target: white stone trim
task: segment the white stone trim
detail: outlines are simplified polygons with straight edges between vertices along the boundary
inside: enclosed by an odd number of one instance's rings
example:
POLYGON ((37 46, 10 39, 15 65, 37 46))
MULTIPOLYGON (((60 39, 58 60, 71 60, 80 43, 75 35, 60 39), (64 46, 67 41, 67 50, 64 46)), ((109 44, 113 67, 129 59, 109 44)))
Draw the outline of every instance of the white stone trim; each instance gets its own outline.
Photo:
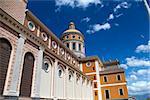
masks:
POLYGON ((119 83, 107 84, 101 85, 101 87, 113 86, 120 85, 126 85, 126 82, 122 82, 124 83, 119 83))
POLYGON ((96 72, 96 76, 98 88, 98 100, 102 100, 102 96, 100 82, 101 84, 100 80, 99 69, 99 65, 98 61, 95 61, 96 72))
POLYGON ((13 68, 13 72, 12 77, 13 75, 10 89, 9 94, 13 96, 19 96, 19 91, 17 91, 17 86, 19 82, 19 77, 20 71, 21 65, 20 67, 22 59, 23 57, 22 58, 24 44, 26 37, 21 34, 18 35, 20 35, 20 39, 19 37, 16 51, 15 62, 13 68))
MULTIPOLYGON (((35 66, 37 69, 35 73, 35 81, 34 88, 35 86, 35 91, 34 91, 31 92, 31 97, 40 97, 40 84, 41 74, 41 70, 43 63, 43 54, 44 48, 42 47, 38 48, 40 49, 38 52, 38 59, 37 64, 38 62, 37 66, 35 66)), ((34 90, 33 87, 34 86, 32 85, 32 88, 34 90)), ((32 82, 33 85, 33 83, 33 80, 32 82)))
POLYGON ((94 75, 98 73, 96 72, 92 72, 90 73, 86 73, 86 75, 94 75))

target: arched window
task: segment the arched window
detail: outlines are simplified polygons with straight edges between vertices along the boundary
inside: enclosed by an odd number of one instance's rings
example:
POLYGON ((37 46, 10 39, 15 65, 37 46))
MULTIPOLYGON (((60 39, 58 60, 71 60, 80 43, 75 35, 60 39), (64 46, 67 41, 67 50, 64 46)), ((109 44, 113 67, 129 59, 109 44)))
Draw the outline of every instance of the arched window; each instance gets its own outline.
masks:
POLYGON ((81 44, 79 42, 79 51, 81 51, 81 44))
POLYGON ((72 49, 75 50, 76 50, 76 43, 74 41, 72 44, 72 49))
POLYGON ((12 47, 9 41, 3 38, 0 38, 0 95, 4 94, 3 93, 4 85, 5 85, 5 81, 7 73, 8 66, 11 53, 12 47))
POLYGON ((32 79, 34 65, 34 61, 35 59, 32 53, 29 52, 25 54, 23 67, 22 74, 21 82, 20 89, 20 96, 29 97, 30 97, 31 93, 32 79))
POLYGON ((73 80, 73 72, 71 71, 69 71, 69 78, 68 76, 70 82, 71 81, 73 80))
POLYGON ((69 43, 66 43, 66 45, 69 49, 69 43))
POLYGON ((42 70, 43 69, 47 74, 52 66, 52 63, 48 60, 50 59, 45 58, 47 59, 44 59, 42 70))
POLYGON ((58 65, 58 71, 57 69, 59 78, 62 78, 64 73, 63 67, 60 65, 58 65))

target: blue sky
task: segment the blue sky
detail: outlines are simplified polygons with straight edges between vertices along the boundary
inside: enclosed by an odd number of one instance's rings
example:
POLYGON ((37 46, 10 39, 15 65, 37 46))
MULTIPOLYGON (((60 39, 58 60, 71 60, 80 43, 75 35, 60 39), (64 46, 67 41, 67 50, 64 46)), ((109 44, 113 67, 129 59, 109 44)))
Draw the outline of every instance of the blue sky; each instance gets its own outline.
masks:
POLYGON ((98 55, 101 60, 105 61, 111 59, 113 60, 118 59, 120 62, 122 67, 126 69, 126 75, 128 83, 129 95, 139 95, 149 93, 150 87, 150 80, 148 80, 148 74, 150 74, 150 61, 149 57, 150 49, 150 42, 148 46, 149 36, 149 17, 145 6, 143 0, 29 0, 28 6, 27 8, 35 14, 54 34, 60 37, 63 31, 67 29, 70 21, 73 21, 78 29, 83 33, 85 37, 86 53, 87 56, 98 55))

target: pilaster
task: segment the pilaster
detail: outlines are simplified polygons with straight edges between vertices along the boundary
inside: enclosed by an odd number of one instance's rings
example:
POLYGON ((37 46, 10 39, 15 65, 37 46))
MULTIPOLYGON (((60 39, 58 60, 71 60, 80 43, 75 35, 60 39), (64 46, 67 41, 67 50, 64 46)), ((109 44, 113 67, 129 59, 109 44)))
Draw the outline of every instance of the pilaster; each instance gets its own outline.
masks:
POLYGON ((19 84, 19 78, 21 65, 23 50, 23 48, 26 37, 22 34, 19 34, 20 38, 18 40, 17 46, 16 55, 14 59, 15 59, 13 69, 12 79, 10 89, 8 93, 8 95, 15 96, 19 96, 18 86, 19 84))
POLYGON ((43 63, 43 56, 44 48, 43 47, 39 47, 38 55, 38 59, 36 63, 36 67, 35 65, 36 69, 35 75, 34 86, 33 84, 34 88, 33 86, 33 91, 31 95, 31 97, 38 97, 36 98, 40 97, 40 84, 41 74, 41 70, 43 63))

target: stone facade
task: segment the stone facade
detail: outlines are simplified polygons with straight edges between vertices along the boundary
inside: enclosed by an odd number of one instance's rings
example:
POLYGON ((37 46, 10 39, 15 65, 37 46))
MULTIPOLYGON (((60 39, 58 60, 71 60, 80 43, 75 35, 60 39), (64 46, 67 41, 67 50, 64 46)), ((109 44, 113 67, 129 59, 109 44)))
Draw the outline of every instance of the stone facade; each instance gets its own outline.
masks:
POLYGON ((71 21, 69 28, 71 29, 65 31, 61 38, 61 40, 54 35, 46 26, 29 11, 25 9, 27 1, 17 0, 2 0, 0 3, 0 50, 3 50, 4 52, 0 54, 0 82, 4 84, 0 84, 0 99, 8 99, 13 100, 17 99, 24 100, 40 99, 51 100, 106 100, 106 94, 103 90, 109 90, 110 92, 110 99, 127 99, 128 97, 125 78, 124 71, 123 69, 119 70, 119 64, 111 62, 103 62, 96 56, 89 57, 85 57, 84 36, 80 31, 76 30, 74 25, 71 21), (114 78, 119 73, 121 73, 122 80, 118 83, 114 80, 108 79, 110 80, 108 83, 103 81, 104 76, 110 77, 114 78), (119 89, 123 88, 123 94, 121 95, 118 94, 114 95, 111 91, 116 91, 115 87, 119 89), (75 49, 74 51, 71 43, 76 42, 75 49), (115 70, 109 69, 110 65, 112 68, 116 68, 115 70), (1 59, 5 59, 9 62, 7 63, 1 59), (67 44, 69 42, 70 47, 68 49, 67 44), (10 51, 10 54, 6 53, 10 51), (81 47, 78 45, 81 44, 81 47))

